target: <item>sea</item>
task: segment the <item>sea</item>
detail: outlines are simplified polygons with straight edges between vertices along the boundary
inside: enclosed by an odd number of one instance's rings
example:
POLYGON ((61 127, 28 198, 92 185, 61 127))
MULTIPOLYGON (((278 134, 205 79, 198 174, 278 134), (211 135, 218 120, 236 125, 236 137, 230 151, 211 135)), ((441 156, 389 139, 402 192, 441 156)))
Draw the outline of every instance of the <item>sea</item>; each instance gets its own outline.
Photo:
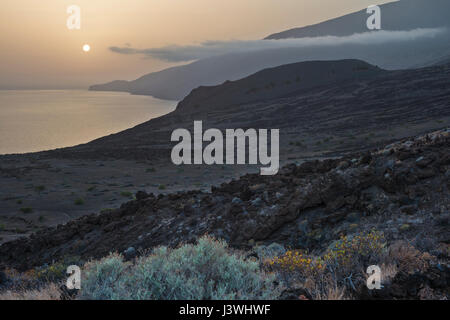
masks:
POLYGON ((0 154, 27 153, 72 146, 88 142, 98 138, 130 128, 149 120, 164 115, 176 109, 177 101, 160 100, 149 96, 131 95, 127 93, 111 92, 102 92, 83 90, 0 90, 0 154))

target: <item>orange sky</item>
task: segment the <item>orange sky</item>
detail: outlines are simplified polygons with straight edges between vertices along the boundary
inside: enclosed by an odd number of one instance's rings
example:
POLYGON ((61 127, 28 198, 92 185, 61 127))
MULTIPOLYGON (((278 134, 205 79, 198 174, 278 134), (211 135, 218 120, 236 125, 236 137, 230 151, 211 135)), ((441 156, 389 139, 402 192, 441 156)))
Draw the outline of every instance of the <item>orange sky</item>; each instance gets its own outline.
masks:
POLYGON ((141 75, 170 66, 168 63, 135 55, 121 55, 109 51, 107 47, 114 46, 124 47, 127 43, 135 48, 156 47, 175 44, 182 45, 197 43, 207 40, 238 40, 260 39, 270 34, 292 28, 315 23, 364 8, 371 4, 389 2, 380 0, 193 0, 0 0, 0 29, 1 39, 0 62, 0 88, 57 88, 86 87, 91 84, 116 79, 133 79, 141 75), (81 7, 81 30, 68 30, 66 26, 67 15, 66 8, 73 4, 81 7), (90 53, 84 53, 81 48, 87 42, 91 47, 90 53))

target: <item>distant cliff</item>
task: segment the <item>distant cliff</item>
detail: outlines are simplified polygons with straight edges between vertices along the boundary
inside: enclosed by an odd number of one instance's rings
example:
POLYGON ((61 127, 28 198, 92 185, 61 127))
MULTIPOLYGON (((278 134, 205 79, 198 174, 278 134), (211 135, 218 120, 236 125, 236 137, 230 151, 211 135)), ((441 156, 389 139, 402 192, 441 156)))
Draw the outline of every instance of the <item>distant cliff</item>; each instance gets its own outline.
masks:
MULTIPOLYGON (((450 1, 446 0, 403 0, 381 5, 382 29, 394 31, 403 30, 405 31, 420 28, 433 28, 446 27, 450 26, 449 11, 450 13, 450 1)), ((327 36, 348 36, 357 33, 367 32, 366 21, 369 16, 366 9, 310 26, 287 30, 282 32, 270 35, 265 39, 278 39, 297 38, 327 36)))

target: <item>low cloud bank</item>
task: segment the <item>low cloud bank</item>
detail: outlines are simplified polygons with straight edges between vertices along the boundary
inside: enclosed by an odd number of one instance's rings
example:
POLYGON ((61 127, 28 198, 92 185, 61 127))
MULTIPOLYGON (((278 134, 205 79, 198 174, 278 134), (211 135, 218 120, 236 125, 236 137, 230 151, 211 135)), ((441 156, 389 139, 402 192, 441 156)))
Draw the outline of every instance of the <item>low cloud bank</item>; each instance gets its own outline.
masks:
POLYGON ((316 37, 296 39, 274 40, 254 40, 244 41, 240 40, 228 41, 208 41, 195 45, 181 46, 173 45, 156 48, 138 49, 130 46, 122 47, 109 47, 110 51, 120 54, 129 55, 142 55, 145 57, 157 59, 170 62, 180 62, 197 60, 228 53, 234 53, 283 48, 299 48, 329 46, 337 46, 357 44, 363 45, 365 44, 370 45, 415 41, 428 38, 434 38, 448 31, 444 28, 421 28, 408 31, 384 31, 384 30, 359 33, 344 37, 330 36, 316 37))

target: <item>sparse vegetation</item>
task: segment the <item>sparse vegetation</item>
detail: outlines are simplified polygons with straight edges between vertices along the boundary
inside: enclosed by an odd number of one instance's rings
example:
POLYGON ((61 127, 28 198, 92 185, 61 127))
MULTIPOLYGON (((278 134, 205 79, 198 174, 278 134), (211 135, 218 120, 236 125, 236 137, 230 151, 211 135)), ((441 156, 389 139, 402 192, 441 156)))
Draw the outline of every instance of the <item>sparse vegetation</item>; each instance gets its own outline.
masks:
POLYGON ((122 197, 131 198, 133 197, 133 193, 127 191, 123 191, 122 193, 121 191, 121 195, 122 197))
POLYGON ((30 277, 42 282, 46 283, 51 282, 55 283, 66 279, 67 275, 66 271, 68 266, 73 265, 80 265, 80 259, 77 257, 71 256, 67 256, 55 262, 48 265, 46 264, 40 267, 38 267, 28 271, 27 274, 30 277))
POLYGON ((0 300, 61 300, 61 292, 57 284, 51 283, 41 288, 30 290, 20 290, 14 291, 8 290, 0 294, 0 300))
POLYGON ((344 236, 333 245, 321 256, 312 256, 302 251, 296 250, 290 250, 281 256, 267 260, 266 264, 271 268, 278 271, 282 279, 287 282, 300 281, 309 292, 312 297, 316 299, 330 298, 330 296, 336 296, 342 299, 347 289, 355 289, 357 285, 361 284, 365 278, 364 271, 367 266, 383 260, 382 257, 386 252, 386 243, 382 233, 374 231, 353 235, 352 237, 344 236))
MULTIPOLYGON (((17 281, 8 274, 8 285, 19 290, 44 288, 46 282, 61 281, 63 266, 51 262, 69 251, 87 257, 105 257, 84 265, 82 291, 77 298, 94 299, 244 299, 251 298, 332 299, 448 299, 448 247, 445 242, 448 223, 448 147, 448 130, 440 130, 438 135, 428 134, 419 139, 408 138, 375 151, 349 155, 345 157, 292 163, 271 179, 263 179, 256 175, 249 175, 222 185, 208 194, 200 191, 155 196, 144 192, 136 194, 140 200, 118 208, 109 216, 92 216, 78 220, 64 227, 39 233, 29 239, 14 240, 12 255, 8 246, 2 246, 5 265, 20 268, 35 268, 25 273, 36 282, 17 281), (366 284, 370 264, 380 266, 382 273, 382 290, 368 290, 366 284), (233 248, 210 237, 199 238, 207 231, 233 240, 233 248), (124 253, 106 256, 111 249, 124 253), (170 244, 170 247, 155 248, 151 245, 170 244), (173 248, 178 243, 190 243, 173 248), (30 245, 36 244, 30 252, 30 245)), ((18 217, 10 224, 8 214, 0 215, 1 221, 7 224, 8 232, 32 232, 43 228, 44 224, 34 223, 41 213, 35 207, 36 215, 18 217)), ((302 135, 292 132, 290 145, 323 141, 329 135, 325 133, 315 135, 315 140, 301 140, 302 135)), ((189 181, 189 186, 206 187, 205 179, 196 178, 189 181)), ((121 181, 121 188, 113 191, 115 196, 134 186, 121 181)), ((341 132, 332 142, 344 139, 352 132, 341 132)), ((159 181, 148 184, 158 189, 164 177, 156 177, 159 181)), ((362 141, 369 133, 357 133, 357 141, 362 141)), ((197 172, 207 177, 209 170, 197 172)), ((9 197, 12 205, 19 197, 9 197)), ((71 201, 81 194, 75 194, 71 201)))
POLYGON ((378 261, 386 245, 383 234, 374 230, 369 232, 359 234, 351 237, 347 236, 344 236, 331 247, 326 253, 323 258, 327 265, 332 267, 334 271, 342 276, 349 276, 352 271, 362 267, 370 265, 378 261))
POLYGON ((45 186, 44 185, 41 185, 37 186, 34 188, 36 192, 40 193, 45 190, 45 186))
MULTIPOLYGON (((426 272, 431 264, 435 265, 435 257, 426 252, 422 252, 406 241, 397 241, 388 248, 382 233, 374 230, 350 236, 343 236, 332 245, 321 255, 315 256, 300 250, 286 250, 282 245, 258 246, 254 248, 260 260, 244 258, 249 254, 230 249, 225 242, 206 236, 199 239, 196 245, 189 244, 173 249, 161 246, 132 262, 125 262, 121 255, 114 253, 100 260, 91 261, 84 265, 82 276, 82 288, 76 299, 120 300, 181 300, 275 299, 282 298, 282 292, 287 288, 301 288, 305 295, 301 294, 298 299, 331 300, 354 299, 364 285, 367 278, 365 271, 366 266, 376 263, 382 268, 382 285, 389 285, 399 273, 412 275, 418 272, 426 272)), ((73 264, 82 265, 78 258, 67 259, 30 270, 22 274, 8 270, 8 276, 17 280, 17 289, 0 293, 0 299, 61 299, 57 283, 65 279, 67 266, 73 264), (30 290, 24 291, 21 283, 27 283, 30 290)))
POLYGON ((20 208, 20 211, 25 214, 32 213, 33 211, 34 210, 30 207, 24 207, 20 208))
POLYGON ((101 214, 108 213, 114 210, 115 209, 109 208, 105 208, 100 211, 101 214))
POLYGON ((404 224, 400 226, 400 230, 402 231, 406 231, 410 229, 410 225, 408 224, 404 224))

